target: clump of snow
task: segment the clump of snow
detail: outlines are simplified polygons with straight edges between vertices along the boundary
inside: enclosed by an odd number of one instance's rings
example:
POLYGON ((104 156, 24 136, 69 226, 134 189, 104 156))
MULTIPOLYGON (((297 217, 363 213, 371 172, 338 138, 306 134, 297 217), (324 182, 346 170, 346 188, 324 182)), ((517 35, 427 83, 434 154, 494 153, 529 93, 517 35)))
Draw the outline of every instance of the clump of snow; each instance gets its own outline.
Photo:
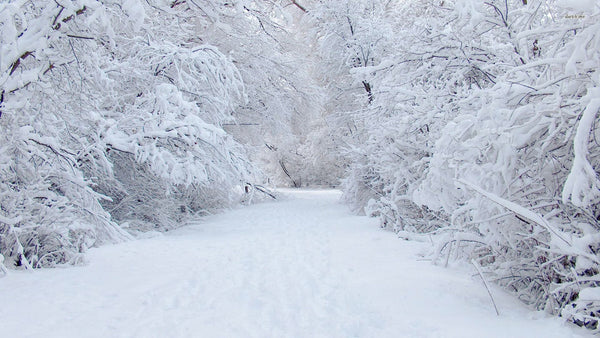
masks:
POLYGON ((142 26, 146 17, 146 14, 143 6, 139 0, 125 0, 122 5, 123 9, 132 22, 133 27, 135 31, 138 31, 142 26))

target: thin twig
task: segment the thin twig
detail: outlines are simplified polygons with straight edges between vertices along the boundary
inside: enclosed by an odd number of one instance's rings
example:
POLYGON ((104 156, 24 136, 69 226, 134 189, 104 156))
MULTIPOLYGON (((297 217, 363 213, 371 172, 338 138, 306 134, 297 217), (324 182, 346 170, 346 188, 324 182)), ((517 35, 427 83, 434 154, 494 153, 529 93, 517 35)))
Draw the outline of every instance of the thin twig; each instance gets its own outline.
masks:
POLYGON ((490 288, 487 281, 484 276, 481 269, 480 265, 477 263, 475 259, 472 259, 471 262, 475 267, 483 282, 488 293, 495 310, 495 311, 498 316, 500 315, 490 288))
POLYGON ((306 8, 298 3, 296 0, 292 0, 292 4, 293 4, 298 8, 305 13, 307 12, 306 8))

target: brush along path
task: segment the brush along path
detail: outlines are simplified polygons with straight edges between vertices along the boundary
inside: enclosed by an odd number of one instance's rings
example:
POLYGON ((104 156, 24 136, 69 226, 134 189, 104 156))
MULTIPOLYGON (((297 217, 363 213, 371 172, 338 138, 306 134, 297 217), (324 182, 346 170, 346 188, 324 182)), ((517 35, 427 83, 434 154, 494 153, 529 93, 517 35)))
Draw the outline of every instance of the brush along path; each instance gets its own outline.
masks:
POLYGON ((339 204, 339 191, 300 191, 285 190, 286 197, 279 201, 250 206, 200 220, 196 223, 165 235, 91 250, 88 265, 83 267, 27 272, 14 272, 0 280, 0 336, 15 337, 576 337, 587 333, 566 326, 558 319, 530 312, 509 296, 493 288, 501 316, 496 316, 486 290, 480 280, 461 271, 440 268, 418 259, 418 253, 426 248, 425 244, 400 240, 392 233, 378 229, 375 220, 352 215, 344 205, 339 204))

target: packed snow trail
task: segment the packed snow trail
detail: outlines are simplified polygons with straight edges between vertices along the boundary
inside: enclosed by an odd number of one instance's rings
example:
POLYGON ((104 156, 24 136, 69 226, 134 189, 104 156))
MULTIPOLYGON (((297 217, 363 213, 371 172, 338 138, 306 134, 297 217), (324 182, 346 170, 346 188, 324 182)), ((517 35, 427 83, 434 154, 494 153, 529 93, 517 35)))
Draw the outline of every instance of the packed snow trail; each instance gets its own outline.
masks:
POLYGON ((587 335, 584 331, 568 327, 559 320, 528 311, 508 295, 494 289, 501 316, 496 315, 481 281, 460 271, 444 269, 418 259, 418 252, 426 248, 424 244, 399 240, 393 233, 380 230, 373 219, 351 215, 345 206, 338 203, 339 193, 335 191, 286 191, 288 197, 280 201, 250 206, 203 219, 194 224, 165 235, 91 250, 88 265, 83 267, 12 273, 0 281, 0 336, 5 337, 562 337, 575 337, 587 335))

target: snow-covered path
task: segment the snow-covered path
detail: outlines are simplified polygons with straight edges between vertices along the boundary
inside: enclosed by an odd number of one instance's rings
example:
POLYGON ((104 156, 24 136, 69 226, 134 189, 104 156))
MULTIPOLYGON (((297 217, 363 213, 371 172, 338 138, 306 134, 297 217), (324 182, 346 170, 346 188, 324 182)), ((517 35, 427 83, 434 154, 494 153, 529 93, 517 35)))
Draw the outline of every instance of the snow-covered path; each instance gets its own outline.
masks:
POLYGON ((282 201, 251 206, 208 218, 167 235, 91 250, 89 254, 90 264, 84 267, 13 273, 0 280, 0 337, 563 337, 576 337, 586 333, 565 326, 558 320, 529 312, 511 298, 495 290, 501 317, 496 316, 485 289, 480 281, 461 272, 441 268, 416 259, 424 244, 400 241, 391 233, 378 229, 375 220, 351 215, 345 206, 338 203, 339 193, 335 191, 286 191, 290 197, 282 201))

